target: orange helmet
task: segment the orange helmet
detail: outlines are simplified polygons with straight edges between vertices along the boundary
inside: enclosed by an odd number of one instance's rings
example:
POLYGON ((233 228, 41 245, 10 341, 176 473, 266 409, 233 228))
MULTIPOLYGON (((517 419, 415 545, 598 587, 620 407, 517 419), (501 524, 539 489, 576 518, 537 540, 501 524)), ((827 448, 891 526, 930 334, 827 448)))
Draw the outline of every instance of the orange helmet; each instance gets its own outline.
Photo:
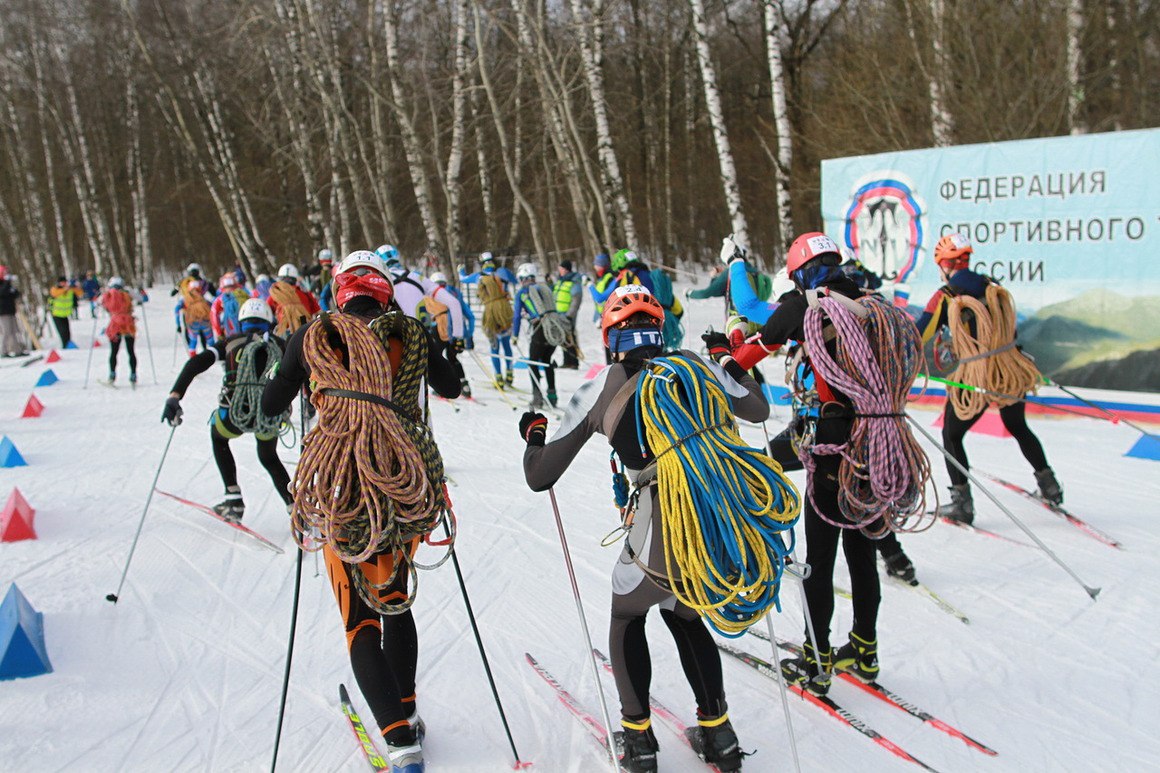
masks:
POLYGON ((973 250, 969 237, 961 233, 955 232, 944 236, 937 242, 934 253, 934 259, 937 264, 960 264, 965 265, 970 261, 966 256, 972 254, 973 250))
POLYGON ((601 326, 604 345, 608 346, 609 330, 639 313, 643 313, 653 318, 658 328, 664 324, 665 310, 646 287, 639 285, 626 285, 617 288, 605 303, 601 321, 601 326))
POLYGON ((808 232, 797 237, 790 246, 786 260, 786 272, 792 277, 793 273, 812 260, 831 253, 836 256, 839 263, 842 259, 840 249, 836 243, 824 233, 818 232, 808 232))

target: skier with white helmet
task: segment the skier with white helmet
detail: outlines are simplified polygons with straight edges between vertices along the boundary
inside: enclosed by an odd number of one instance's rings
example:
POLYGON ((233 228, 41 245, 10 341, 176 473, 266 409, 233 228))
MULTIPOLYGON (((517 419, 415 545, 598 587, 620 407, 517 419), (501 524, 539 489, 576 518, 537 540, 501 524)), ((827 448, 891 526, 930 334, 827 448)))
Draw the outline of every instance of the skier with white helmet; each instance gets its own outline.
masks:
POLYGON ((270 288, 268 302, 277 320, 275 331, 280 335, 289 336, 318 312, 320 307, 315 297, 298 286, 299 272, 293 264, 286 263, 279 268, 276 282, 270 288))
POLYGON ((238 482, 236 464, 229 446, 230 441, 246 433, 255 434, 258 458, 273 482, 279 498, 287 504, 291 501, 288 473, 277 455, 277 440, 280 428, 289 414, 268 418, 261 415, 257 408, 271 364, 279 360, 286 343, 272 333, 276 318, 265 300, 251 298, 242 304, 239 314, 241 332, 224 340, 220 339, 188 361, 177 378, 165 403, 162 419, 173 426, 180 424, 183 411, 180 403, 193 379, 220 361, 225 370, 218 406, 213 412, 209 422, 213 453, 225 490, 224 499, 212 508, 226 520, 240 521, 244 512, 243 498, 238 482))

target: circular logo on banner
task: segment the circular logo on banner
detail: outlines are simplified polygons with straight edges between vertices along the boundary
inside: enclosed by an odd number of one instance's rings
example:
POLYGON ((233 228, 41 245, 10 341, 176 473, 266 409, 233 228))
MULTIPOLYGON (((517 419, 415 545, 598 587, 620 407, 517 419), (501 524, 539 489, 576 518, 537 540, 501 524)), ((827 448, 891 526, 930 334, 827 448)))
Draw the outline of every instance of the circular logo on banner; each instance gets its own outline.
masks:
POLYGON ((870 173, 856 182, 845 214, 844 243, 855 251, 861 263, 888 283, 905 283, 918 266, 924 234, 925 202, 915 192, 914 183, 904 174, 891 170, 870 173))

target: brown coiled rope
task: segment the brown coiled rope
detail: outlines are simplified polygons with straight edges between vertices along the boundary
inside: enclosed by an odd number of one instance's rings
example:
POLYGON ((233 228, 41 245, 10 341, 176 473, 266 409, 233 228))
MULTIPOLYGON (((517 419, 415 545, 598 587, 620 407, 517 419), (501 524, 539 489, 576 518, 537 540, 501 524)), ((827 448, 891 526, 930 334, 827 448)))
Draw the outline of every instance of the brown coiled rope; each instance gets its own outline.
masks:
POLYGON ((954 352, 960 362, 949 379, 1011 397, 1001 398, 983 392, 952 387, 947 392, 957 418, 966 420, 983 412, 990 403, 1002 408, 1014 403, 1029 391, 1036 391, 1042 377, 1032 360, 1015 346, 1016 317, 1013 299, 1007 290, 995 282, 987 286, 984 303, 970 296, 957 296, 947 305, 954 352), (975 335, 971 333, 967 312, 973 315, 976 326, 975 335))
MULTIPOLYGON (((422 423, 418 397, 427 361, 427 336, 418 322, 397 312, 378 318, 369 327, 352 314, 325 315, 307 330, 302 351, 316 385, 311 400, 318 412, 318 423, 306 437, 292 487, 295 499, 291 517, 298 539, 315 528, 320 538, 311 550, 327 545, 346 563, 359 564, 377 554, 392 552, 406 556, 408 541, 431 532, 447 508, 442 486, 443 464, 428 427, 422 423), (387 348, 398 345, 402 338, 403 354, 397 373, 392 374, 387 348)), ((356 566, 354 583, 360 595, 376 612, 389 613, 403 611, 415 596, 402 605, 382 605, 370 590, 386 588, 396 577, 380 585, 371 584, 356 566)))

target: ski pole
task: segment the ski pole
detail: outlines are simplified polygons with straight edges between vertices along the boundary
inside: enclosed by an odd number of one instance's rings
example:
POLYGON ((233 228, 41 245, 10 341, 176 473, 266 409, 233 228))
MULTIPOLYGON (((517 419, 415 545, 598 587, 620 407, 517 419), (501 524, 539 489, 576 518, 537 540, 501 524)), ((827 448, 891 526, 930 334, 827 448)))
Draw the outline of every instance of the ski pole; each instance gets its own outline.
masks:
POLYGON ((277 761, 281 734, 285 712, 295 638, 297 617, 299 603, 303 555, 303 549, 299 544, 297 554, 295 576, 295 587, 293 596, 290 628, 288 645, 279 706, 279 710, 273 754, 271 764, 271 773, 275 772, 277 761))
POLYGON ((142 319, 149 355, 151 368, 153 379, 155 384, 159 383, 157 378, 153 353, 146 311, 143 304, 140 304, 142 313, 142 319))
POLYGON ((139 522, 116 593, 107 594, 106 599, 114 604, 118 602, 137 543, 142 530, 145 518, 155 490, 156 484, 168 453, 175 431, 180 421, 176 424, 173 424, 154 477, 139 522))
POLYGON ((1106 415, 1113 424, 1117 424, 1122 423, 1140 432, 1145 435, 1155 438, 1160 436, 1144 429, 1139 425, 1113 412, 1094 402, 1084 398, 1069 388, 1054 381, 1046 377, 1042 378, 1046 384, 1057 388, 1064 392, 1075 399, 1092 407, 1106 415))
POLYGON ((534 392, 538 392, 541 399, 546 399, 546 392, 543 387, 540 380, 540 374, 534 366, 539 366, 548 367, 548 364, 528 360, 524 358, 522 350, 517 341, 513 340, 513 346, 520 355, 520 358, 515 360, 524 362, 528 364, 528 371, 533 382, 534 392))
POLYGON ((788 689, 781 669, 777 641, 773 626, 771 614, 766 614, 767 629, 773 653, 772 664, 776 673, 783 710, 787 725, 791 751, 797 773, 801 773, 800 761, 787 695, 788 689))
POLYGON ((988 489, 963 465, 953 456, 916 420, 907 413, 906 418, 925 438, 935 446, 952 465, 967 477, 969 481, 982 491, 999 509, 1027 534, 1038 547, 1042 550, 1084 589, 1092 600, 1096 600, 1101 588, 1089 586, 1065 563, 1026 525, 998 500, 992 492, 988 489))
POLYGON ((596 684, 609 742, 609 752, 613 773, 620 773, 620 768, 612 741, 613 737, 613 727, 597 664, 580 594, 563 524, 554 489, 550 487, 548 491, 553 509, 565 562, 577 608, 578 615, 587 647, 587 654, 596 684))
POLYGON ((93 352, 95 348, 94 344, 96 340, 97 315, 93 314, 92 334, 90 337, 90 342, 89 353, 86 364, 86 370, 83 389, 87 389, 87 385, 89 380, 93 352))
POLYGON ((1080 411, 1037 400, 1027 395, 1019 396, 1002 393, 971 385, 927 374, 919 373, 917 377, 922 378, 949 386, 971 391, 1005 400, 1025 402, 1063 413, 1067 413, 1086 418, 1100 418, 1080 411))
MULTIPOLYGON (((515 762, 513 769, 519 769, 530 767, 532 763, 521 761, 494 678, 464 581, 463 574, 453 545, 450 554, 468 616, 485 671, 515 762)), ((451 540, 452 534, 446 520, 442 520, 444 532, 447 539, 451 540)), ((451 500, 445 483, 444 493, 450 511, 451 500)))
MULTIPOLYGON (((490 380, 491 377, 480 355, 472 348, 471 353, 473 359, 485 377, 490 380)), ((501 399, 511 406, 512 410, 518 410, 518 406, 515 403, 508 395, 506 390, 497 386, 496 388, 500 395, 501 399)))

